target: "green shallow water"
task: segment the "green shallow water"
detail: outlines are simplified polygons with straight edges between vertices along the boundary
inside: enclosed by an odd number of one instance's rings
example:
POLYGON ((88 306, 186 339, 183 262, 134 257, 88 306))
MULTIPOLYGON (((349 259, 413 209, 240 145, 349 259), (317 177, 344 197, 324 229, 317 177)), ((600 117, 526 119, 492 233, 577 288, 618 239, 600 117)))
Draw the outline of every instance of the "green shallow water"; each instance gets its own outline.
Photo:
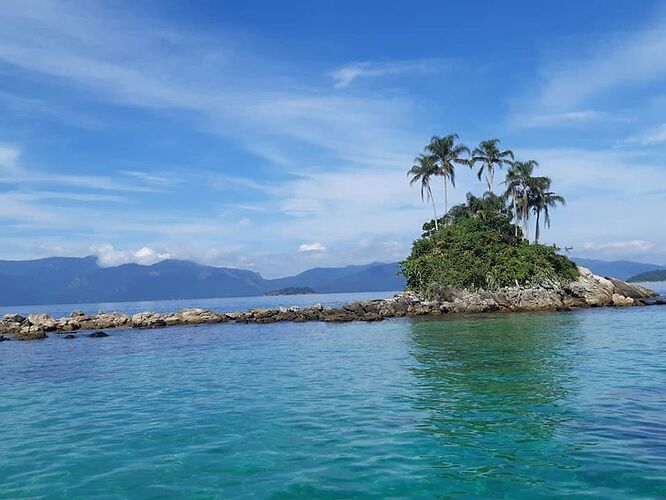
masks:
POLYGON ((0 497, 101 498, 464 498, 535 498, 544 497, 663 498, 666 494, 666 306, 640 309, 579 311, 571 313, 494 315, 436 320, 394 320, 371 324, 326 324, 222 325, 143 331, 113 331, 110 338, 67 341, 56 335, 43 342, 0 344, 0 497))

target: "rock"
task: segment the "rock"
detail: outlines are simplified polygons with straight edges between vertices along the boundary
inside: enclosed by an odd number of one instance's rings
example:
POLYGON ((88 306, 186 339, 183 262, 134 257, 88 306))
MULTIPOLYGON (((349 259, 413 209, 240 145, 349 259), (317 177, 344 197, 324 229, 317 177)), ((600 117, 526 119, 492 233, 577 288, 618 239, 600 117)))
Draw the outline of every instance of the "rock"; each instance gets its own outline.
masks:
POLYGON ((190 309, 186 309, 178 312, 177 315, 182 323, 189 324, 212 324, 226 321, 225 315, 216 313, 208 310, 197 308, 190 309))
POLYGON ((0 342, 8 341, 12 340, 10 338, 3 335, 0 335, 0 342))
POLYGON ((32 314, 27 317, 27 323, 30 325, 43 330, 47 332, 56 330, 57 324, 55 320, 51 316, 47 314, 32 314))
POLYGON ((76 339, 77 337, 77 336, 72 334, 68 334, 63 336, 64 339, 76 339))
POLYGON ((2 322, 13 323, 23 323, 26 319, 26 318, 18 314, 7 314, 3 317, 2 322))
POLYGON ((342 306, 343 310, 347 311, 359 317, 363 316, 367 312, 362 302, 353 302, 342 306))
POLYGON ((614 284, 614 292, 628 298, 637 299, 648 298, 656 296, 656 293, 653 291, 641 286, 620 281, 613 278, 607 278, 614 284))
POLYGON ((131 317, 131 326, 134 328, 159 328, 167 326, 167 323, 162 314, 157 313, 147 312, 137 313, 131 317))
POLYGON ((80 311, 74 311, 70 313, 70 318, 78 318, 86 315, 84 312, 80 311))
POLYGON ((277 309, 253 309, 247 312, 247 316, 248 320, 253 321, 259 323, 272 323, 276 321, 275 317, 281 312, 277 309))
POLYGON ((612 281, 595 275, 588 269, 579 266, 580 277, 565 288, 566 291, 575 297, 583 299, 586 305, 593 307, 609 305, 612 304, 612 296, 615 290, 615 286, 612 281))
POLYGON ((656 296, 655 297, 645 298, 647 299, 642 299, 640 302, 645 305, 666 305, 666 297, 656 296))
POLYGON ((72 331, 79 330, 81 326, 79 321, 70 317, 68 318, 61 318, 55 321, 57 326, 55 331, 59 332, 67 332, 72 331))
POLYGON ((342 309, 324 309, 320 315, 321 320, 325 322, 349 322, 354 320, 356 318, 352 312, 342 309))
POLYGON ((31 340, 37 340, 47 338, 45 330, 37 326, 31 325, 27 325, 22 327, 18 333, 14 335, 14 340, 24 341, 31 340))
POLYGON ((300 314, 303 318, 304 321, 316 321, 322 319, 325 315, 330 314, 334 310, 329 308, 325 308, 320 304, 316 304, 313 306, 309 306, 304 308, 300 310, 300 314))
POLYGON ((87 335, 91 338, 99 338, 110 337, 108 336, 110 335, 103 331, 97 331, 87 335))
MULTIPOLYGON (((91 316, 79 317, 78 321, 83 329, 86 322, 86 329, 102 329, 113 328, 128 327, 132 325, 132 318, 125 314, 117 312, 108 313, 102 312, 95 316, 91 316)), ((152 315, 156 313, 148 313, 152 315)))
POLYGON ((629 297, 626 297, 617 293, 612 294, 612 302, 614 306, 619 307, 624 307, 633 306, 634 304, 634 299, 629 297))
POLYGON ((380 314, 373 312, 367 312, 359 318, 361 321, 370 322, 382 321, 384 319, 380 314))

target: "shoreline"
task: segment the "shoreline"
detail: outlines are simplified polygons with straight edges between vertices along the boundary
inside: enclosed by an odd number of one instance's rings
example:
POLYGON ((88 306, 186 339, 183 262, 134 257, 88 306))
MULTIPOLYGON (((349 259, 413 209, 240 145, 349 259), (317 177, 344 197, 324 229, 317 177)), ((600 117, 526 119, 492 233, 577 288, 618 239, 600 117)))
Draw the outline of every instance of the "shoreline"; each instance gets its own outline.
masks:
POLYGON ((338 307, 325 307, 320 304, 303 307, 260 308, 234 312, 219 312, 198 308, 185 309, 171 313, 142 312, 130 316, 119 312, 104 312, 94 315, 89 315, 76 311, 65 317, 55 319, 47 314, 33 314, 26 317, 16 314, 7 314, 0 321, 0 340, 34 340, 46 338, 49 333, 71 335, 76 332, 125 328, 151 329, 183 325, 216 324, 229 322, 266 324, 280 322, 304 322, 308 321, 339 322, 361 321, 373 322, 395 317, 439 316, 450 314, 501 312, 555 311, 597 307, 630 307, 666 304, 666 298, 658 297, 656 293, 644 287, 609 278, 594 275, 586 268, 579 268, 581 274, 577 280, 565 286, 555 283, 545 283, 537 286, 504 288, 497 291, 471 291, 463 290, 450 292, 445 300, 427 300, 412 292, 402 292, 390 298, 357 301, 338 307))

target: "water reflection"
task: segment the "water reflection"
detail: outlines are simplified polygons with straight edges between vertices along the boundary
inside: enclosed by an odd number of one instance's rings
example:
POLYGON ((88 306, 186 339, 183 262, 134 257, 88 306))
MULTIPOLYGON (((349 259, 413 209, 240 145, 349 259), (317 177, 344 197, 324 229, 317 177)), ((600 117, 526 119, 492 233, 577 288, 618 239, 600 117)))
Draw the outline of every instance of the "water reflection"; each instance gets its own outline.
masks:
POLYGON ((575 466, 571 461, 572 449, 558 439, 558 427, 575 416, 567 400, 578 389, 573 367, 576 362, 577 345, 581 343, 577 327, 579 320, 576 314, 516 314, 474 318, 413 321, 411 325, 412 354, 417 362, 413 370, 419 387, 412 403, 428 415, 421 429, 440 438, 442 446, 433 461, 433 466, 457 475, 466 474, 478 480, 478 475, 530 482, 534 467, 551 467, 556 464, 555 475, 575 466))

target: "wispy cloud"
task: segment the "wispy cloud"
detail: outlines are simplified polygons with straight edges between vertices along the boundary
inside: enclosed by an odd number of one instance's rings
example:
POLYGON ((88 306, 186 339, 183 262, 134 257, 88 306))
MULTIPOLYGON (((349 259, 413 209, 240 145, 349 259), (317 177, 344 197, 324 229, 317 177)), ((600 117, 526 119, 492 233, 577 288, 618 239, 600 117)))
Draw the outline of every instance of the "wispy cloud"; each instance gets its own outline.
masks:
MULTIPOLYGON (((42 1, 39 7, 16 4, 0 13, 4 26, 11 26, 0 34, 0 60, 16 67, 67 82, 108 101, 150 110, 162 109, 188 113, 187 119, 196 126, 223 135, 233 137, 249 149, 286 164, 290 162, 282 147, 275 147, 275 137, 321 147, 346 160, 369 153, 369 145, 385 154, 399 150, 397 146, 409 139, 403 130, 393 126, 410 114, 410 104, 401 99, 367 95, 343 96, 324 93, 322 89, 295 83, 301 75, 285 72, 276 77, 274 62, 257 59, 254 55, 217 47, 233 44, 217 34, 206 37, 176 30, 152 19, 149 29, 134 18, 113 16, 98 6, 72 11, 64 4, 42 1), (123 48, 122 54, 116 49, 120 44, 123 48), (244 60, 253 60, 251 68, 244 60), (38 39, 30 34, 39 31, 38 39), (180 51, 171 50, 175 43, 180 51)), ((427 70, 431 62, 401 62, 394 66, 362 66, 361 73, 375 74, 427 70)))
POLYGON ((150 172, 130 170, 121 170, 120 174, 142 181, 147 184, 162 187, 172 186, 180 182, 180 179, 175 178, 173 175, 169 176, 159 175, 150 172))
POLYGON ((612 41, 600 47, 588 57, 581 58, 574 62, 556 63, 548 71, 546 82, 539 95, 539 102, 547 109, 570 109, 605 92, 627 86, 661 80, 666 77, 666 22, 662 17, 652 26, 640 32, 614 38, 612 41))
POLYGON ((602 120, 609 121, 616 121, 621 120, 609 113, 593 110, 582 110, 580 111, 573 111, 557 113, 531 114, 517 114, 512 117, 511 121, 514 126, 529 128, 556 127, 560 126, 583 125, 588 123, 602 120))
POLYGON ((423 74, 438 71, 450 67, 450 63, 443 60, 433 59, 418 59, 416 60, 390 61, 376 61, 354 62, 336 69, 330 72, 329 76, 334 80, 336 88, 344 88, 348 87, 356 80, 408 74, 423 74))
POLYGON ((636 135, 631 136, 626 142, 629 144, 637 144, 643 146, 652 146, 666 143, 666 123, 665 123, 636 135))
POLYGON ((133 192, 138 193, 155 191, 154 187, 144 183, 128 182, 109 176, 50 173, 45 171, 26 167, 21 161, 21 149, 15 146, 6 146, 0 146, 0 166, 4 171, 4 175, 0 179, 0 183, 11 184, 23 187, 41 184, 52 186, 57 185, 82 188, 94 190, 133 192))

